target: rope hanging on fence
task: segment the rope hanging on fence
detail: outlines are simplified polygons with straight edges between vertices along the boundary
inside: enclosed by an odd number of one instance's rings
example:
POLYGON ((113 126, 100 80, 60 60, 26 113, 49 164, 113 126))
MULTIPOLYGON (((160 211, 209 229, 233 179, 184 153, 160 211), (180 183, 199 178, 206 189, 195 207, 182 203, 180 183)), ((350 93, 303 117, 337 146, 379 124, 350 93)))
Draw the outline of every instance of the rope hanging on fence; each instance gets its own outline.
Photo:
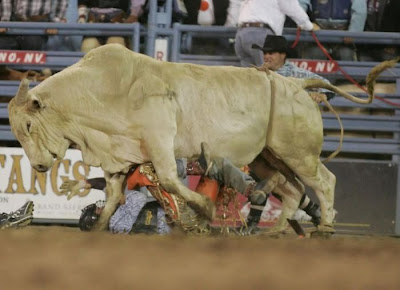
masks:
MULTIPOLYGON (((317 45, 326 57, 335 64, 343 75, 352 83, 365 92, 368 93, 367 89, 365 88, 355 80, 346 72, 341 67, 336 60, 334 60, 324 46, 321 44, 314 31, 310 31, 313 38, 317 45)), ((385 99, 385 98, 377 96, 374 93, 374 97, 379 100, 392 106, 399 107, 400 109, 400 105, 399 103, 395 103, 385 99)), ((296 47, 300 39, 301 34, 301 30, 299 27, 296 32, 296 38, 291 47, 293 49, 296 47)))
POLYGON ((291 49, 294 49, 297 45, 300 39, 301 33, 301 29, 299 28, 297 28, 296 32, 296 36, 295 40, 291 46, 291 49))

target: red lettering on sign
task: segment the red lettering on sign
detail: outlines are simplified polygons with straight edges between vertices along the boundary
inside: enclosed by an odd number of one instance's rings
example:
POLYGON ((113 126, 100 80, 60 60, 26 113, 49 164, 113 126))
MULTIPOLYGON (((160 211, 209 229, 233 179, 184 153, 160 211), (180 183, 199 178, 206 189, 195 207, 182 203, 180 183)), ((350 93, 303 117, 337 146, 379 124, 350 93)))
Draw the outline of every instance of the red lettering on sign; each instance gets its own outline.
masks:
POLYGON ((297 66, 303 69, 305 69, 315 73, 333 73, 338 71, 338 65, 335 63, 330 61, 320 60, 307 60, 291 59, 290 61, 297 66))
POLYGON ((4 50, 0 50, 0 64, 45 64, 46 62, 46 52, 36 51, 22 51, 4 50))

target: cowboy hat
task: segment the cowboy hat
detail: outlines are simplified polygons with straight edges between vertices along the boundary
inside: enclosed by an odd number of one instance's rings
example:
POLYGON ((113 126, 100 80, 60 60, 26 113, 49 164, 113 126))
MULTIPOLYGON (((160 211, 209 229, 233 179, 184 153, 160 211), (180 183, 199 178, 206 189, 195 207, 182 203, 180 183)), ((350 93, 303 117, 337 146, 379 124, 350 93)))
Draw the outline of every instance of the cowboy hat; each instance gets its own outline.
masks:
POLYGON ((265 53, 272 52, 279 52, 288 53, 288 45, 285 37, 281 36, 271 35, 267 35, 266 40, 265 38, 264 46, 262 47, 256 44, 253 44, 252 47, 253 49, 257 49, 261 50, 265 53))

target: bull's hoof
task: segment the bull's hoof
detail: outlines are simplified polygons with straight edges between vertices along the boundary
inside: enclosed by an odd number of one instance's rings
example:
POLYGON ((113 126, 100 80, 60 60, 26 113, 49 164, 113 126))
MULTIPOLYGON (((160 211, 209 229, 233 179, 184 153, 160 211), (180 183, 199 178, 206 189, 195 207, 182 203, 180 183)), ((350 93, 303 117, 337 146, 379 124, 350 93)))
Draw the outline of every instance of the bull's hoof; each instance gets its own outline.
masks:
POLYGON ((279 239, 284 237, 286 236, 286 232, 284 231, 277 232, 275 231, 273 232, 267 231, 265 232, 260 232, 257 236, 265 238, 275 239, 279 239))
POLYGON ((203 206, 200 206, 199 204, 192 202, 188 202, 189 205, 199 213, 207 219, 207 220, 212 221, 215 219, 216 211, 216 207, 214 203, 214 202, 211 201, 211 199, 205 196, 202 196, 204 203, 203 201, 203 206))
POLYGON ((262 231, 260 230, 259 234, 258 232, 258 236, 276 239, 285 237, 287 234, 286 228, 280 227, 278 228, 271 228, 267 230, 262 231))
POLYGON ((216 213, 216 207, 214 203, 207 196, 207 200, 206 211, 206 216, 208 220, 213 221, 215 219, 216 213))
POLYGON ((317 231, 322 232, 333 233, 331 234, 335 233, 335 229, 334 229, 333 225, 326 224, 324 225, 318 225, 317 227, 317 231))
POLYGON ((330 239, 334 233, 332 232, 323 232, 316 230, 318 231, 314 231, 310 233, 310 237, 313 238, 326 239, 330 239))
POLYGON ((246 228, 246 227, 237 228, 233 228, 233 230, 236 235, 243 236, 254 236, 259 234, 261 230, 260 229, 260 228, 255 225, 251 225, 246 228))
POLYGON ((329 225, 318 225, 317 227, 317 231, 311 232, 310 235, 311 238, 316 238, 327 239, 331 238, 334 233, 335 233, 333 226, 329 225))
POLYGON ((99 222, 98 222, 93 226, 92 231, 98 232, 102 231, 106 231, 108 228, 107 224, 103 224, 99 222))

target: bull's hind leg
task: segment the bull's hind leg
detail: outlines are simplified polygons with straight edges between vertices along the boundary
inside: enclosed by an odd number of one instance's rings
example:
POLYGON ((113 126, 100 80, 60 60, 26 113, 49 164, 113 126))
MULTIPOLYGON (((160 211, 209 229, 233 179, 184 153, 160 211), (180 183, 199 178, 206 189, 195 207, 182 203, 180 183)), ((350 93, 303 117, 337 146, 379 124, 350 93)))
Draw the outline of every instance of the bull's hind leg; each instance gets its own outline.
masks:
POLYGON ((108 229, 108 224, 111 217, 115 211, 122 197, 125 186, 126 175, 117 173, 112 175, 105 172, 105 177, 107 182, 106 189, 106 201, 105 206, 100 215, 99 219, 95 225, 93 229, 99 231, 108 229))
POLYGON ((281 232, 285 231, 288 227, 288 224, 287 219, 291 219, 295 213, 298 208, 299 202, 301 197, 288 195, 282 195, 282 210, 280 215, 276 223, 269 231, 270 232, 281 232))
POLYGON ((266 185, 263 188, 264 191, 269 192, 274 192, 281 196, 282 200, 282 211, 276 223, 268 232, 282 232, 286 230, 288 226, 287 219, 291 219, 295 213, 298 208, 303 192, 300 192, 292 183, 288 181, 284 175, 277 171, 268 181, 266 185))
POLYGON ((315 192, 319 200, 321 209, 321 221, 317 231, 334 233, 333 222, 335 214, 334 207, 334 193, 335 189, 336 179, 335 175, 328 170, 322 163, 319 159, 315 175, 309 176, 302 175, 298 172, 301 179, 304 183, 312 188, 315 192))

